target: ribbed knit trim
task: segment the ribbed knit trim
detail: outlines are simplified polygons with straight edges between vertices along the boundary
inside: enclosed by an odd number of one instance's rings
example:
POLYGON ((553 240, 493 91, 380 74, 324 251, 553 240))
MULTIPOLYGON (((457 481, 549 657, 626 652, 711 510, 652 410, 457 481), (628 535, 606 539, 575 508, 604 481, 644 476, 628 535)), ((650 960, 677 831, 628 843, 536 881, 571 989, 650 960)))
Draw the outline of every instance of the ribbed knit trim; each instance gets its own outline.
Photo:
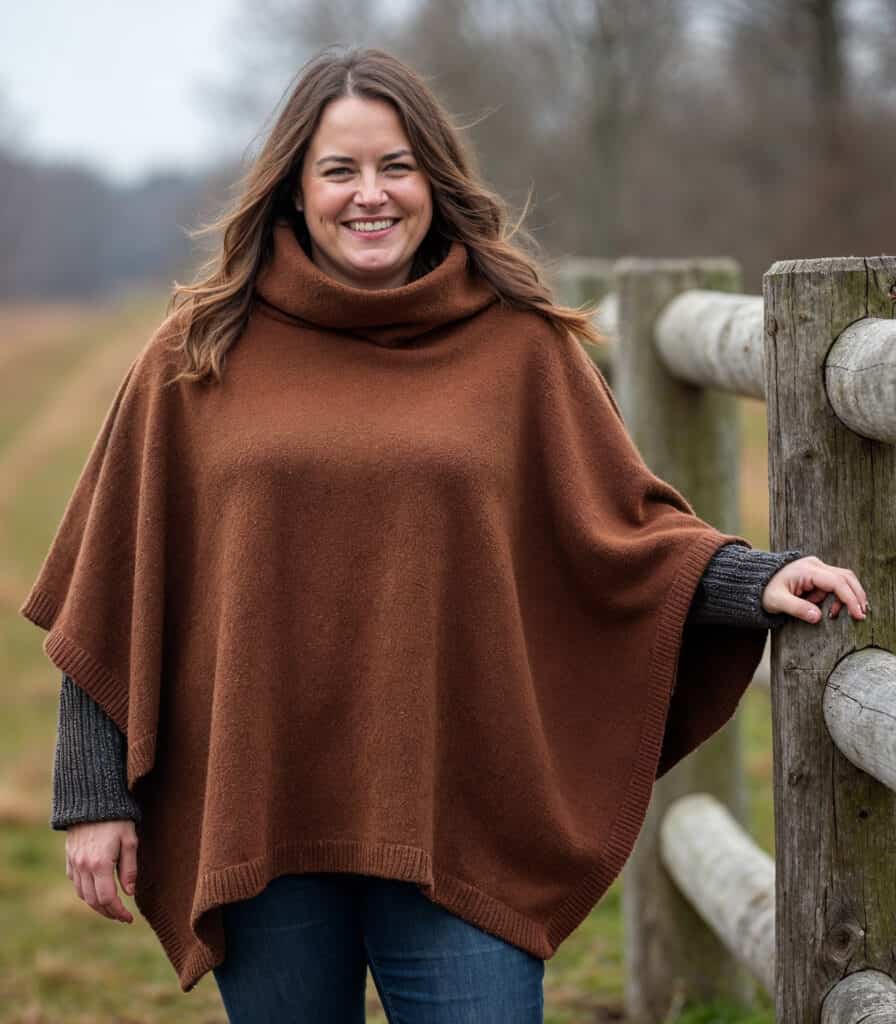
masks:
POLYGON ((418 848, 394 844, 378 844, 350 841, 324 840, 278 844, 272 850, 270 856, 205 873, 198 882, 189 935, 181 935, 151 883, 138 876, 135 902, 157 936, 175 969, 182 991, 189 992, 206 972, 223 962, 226 953, 221 905, 255 896, 274 878, 286 873, 331 872, 364 874, 416 883, 426 898, 479 927, 545 960, 556 951, 543 928, 467 882, 449 874, 434 871, 430 855, 418 848), (207 942, 199 938, 197 933, 210 936, 207 942))
POLYGON ((122 732, 126 734, 127 726, 127 687, 122 685, 107 669, 60 631, 52 628, 58 614, 57 605, 49 595, 40 590, 34 590, 20 610, 21 614, 48 632, 43 647, 49 658, 63 671, 77 680, 107 712, 122 732))
POLYGON ((734 535, 706 534, 687 550, 664 604, 648 663, 648 687, 644 718, 636 752, 632 759, 633 771, 614 822, 610 828, 597 865, 555 913, 547 928, 548 944, 553 950, 580 924, 617 877, 629 856, 644 822, 656 776, 671 696, 675 680, 683 627, 694 593, 704 570, 713 554, 734 535))
POLYGON ((128 687, 116 678, 111 672, 60 630, 52 628, 59 614, 58 604, 50 595, 35 587, 18 612, 48 633, 43 644, 44 652, 59 669, 75 679, 78 683, 104 710, 127 738, 127 783, 132 788, 137 779, 148 772, 153 765, 156 739, 155 732, 139 737, 128 736, 128 687))
POLYGON ((737 541, 722 546, 711 559, 702 577, 689 611, 688 622, 707 624, 717 623, 768 629, 779 628, 793 617, 786 613, 767 613, 762 606, 762 596, 769 581, 783 566, 803 556, 800 550, 792 549, 782 552, 772 552, 754 549, 737 541))

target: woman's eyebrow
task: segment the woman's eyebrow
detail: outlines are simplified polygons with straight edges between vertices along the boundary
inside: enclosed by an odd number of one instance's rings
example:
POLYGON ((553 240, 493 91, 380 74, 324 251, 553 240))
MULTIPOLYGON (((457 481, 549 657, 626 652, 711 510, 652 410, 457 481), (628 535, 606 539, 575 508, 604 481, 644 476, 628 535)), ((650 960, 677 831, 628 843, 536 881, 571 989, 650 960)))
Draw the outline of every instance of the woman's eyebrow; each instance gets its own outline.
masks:
MULTIPOLYGON (((342 163, 353 163, 354 161, 352 157, 337 155, 328 155, 318 159, 315 163, 316 167, 328 161, 332 161, 342 163)), ((413 153, 408 149, 401 149, 382 155, 381 161, 391 160, 404 155, 413 157, 413 153)))

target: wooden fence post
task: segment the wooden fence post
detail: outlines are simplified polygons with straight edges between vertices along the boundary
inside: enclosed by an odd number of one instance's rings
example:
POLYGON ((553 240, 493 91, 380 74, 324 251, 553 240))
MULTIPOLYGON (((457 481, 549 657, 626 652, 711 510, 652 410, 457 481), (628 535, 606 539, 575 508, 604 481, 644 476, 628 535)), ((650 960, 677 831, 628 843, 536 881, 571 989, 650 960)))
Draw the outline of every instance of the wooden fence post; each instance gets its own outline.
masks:
MULTIPOLYGON (((700 516, 724 532, 739 533, 739 399, 720 390, 693 386, 673 376, 660 361, 654 343, 654 324, 663 307, 680 292, 693 288, 740 291, 739 265, 729 260, 661 260, 626 259, 616 262, 619 334, 614 356, 614 388, 630 433, 651 470, 680 490, 700 516)), ((746 825, 746 803, 741 774, 740 717, 737 713, 725 727, 655 784, 645 823, 623 873, 622 894, 625 940, 627 1013, 642 1022, 664 1022, 686 998, 707 999, 722 995, 743 1003, 752 1002, 758 984, 732 956, 687 901, 664 868, 660 857, 659 826, 667 807, 680 796, 697 791, 714 795, 742 825, 746 825)))
MULTIPOLYGON (((764 275, 771 537, 774 549, 799 548, 829 564, 854 570, 867 593, 872 610, 864 622, 842 610, 836 620, 826 617, 833 598, 825 600, 823 620, 814 625, 793 620, 775 633, 771 655, 776 861, 776 1020, 790 1024, 816 1024, 826 994, 843 976, 866 970, 893 976, 896 957, 896 794, 841 755, 826 729, 823 704, 827 681, 841 660, 869 646, 896 653, 896 446, 860 436, 837 418, 826 395, 826 358, 844 329, 865 317, 891 319, 896 291, 896 257, 778 261, 764 275)), ((830 1001, 824 1020, 846 1020, 830 1001)), ((879 384, 864 375, 869 392, 879 384)))
MULTIPOLYGON (((570 306, 579 306, 585 303, 601 302, 615 287, 614 270, 614 261, 596 258, 590 259, 566 259, 556 267, 553 273, 551 282, 561 303, 570 306)), ((597 346, 587 342, 582 344, 589 355, 602 371, 612 386, 612 364, 610 359, 608 346, 597 346)), ((602 328, 599 322, 597 327, 602 328)))

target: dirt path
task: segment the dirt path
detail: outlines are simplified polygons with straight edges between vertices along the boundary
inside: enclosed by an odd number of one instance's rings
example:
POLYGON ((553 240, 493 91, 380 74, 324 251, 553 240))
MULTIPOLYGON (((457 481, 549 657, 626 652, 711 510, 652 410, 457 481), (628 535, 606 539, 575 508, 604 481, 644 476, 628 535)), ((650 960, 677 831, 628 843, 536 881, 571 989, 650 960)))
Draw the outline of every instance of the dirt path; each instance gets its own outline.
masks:
MULTIPOLYGON (((115 389, 147 337, 147 324, 131 325, 114 334, 114 339, 91 353, 67 376, 6 450, 0 460, 0 610, 15 612, 24 595, 22 580, 10 568, 8 554, 5 558, 2 552, 9 552, 14 541, 7 533, 8 512, 19 490, 55 450, 79 432, 81 423, 96 416, 96 407, 107 408, 115 389)), ((70 335, 72 323, 69 319, 67 329, 70 335)))
POLYGON ((0 372, 6 372, 27 353, 60 350, 65 348, 73 332, 94 320, 109 316, 110 310, 95 304, 77 303, 54 304, 16 303, 0 305, 0 372))

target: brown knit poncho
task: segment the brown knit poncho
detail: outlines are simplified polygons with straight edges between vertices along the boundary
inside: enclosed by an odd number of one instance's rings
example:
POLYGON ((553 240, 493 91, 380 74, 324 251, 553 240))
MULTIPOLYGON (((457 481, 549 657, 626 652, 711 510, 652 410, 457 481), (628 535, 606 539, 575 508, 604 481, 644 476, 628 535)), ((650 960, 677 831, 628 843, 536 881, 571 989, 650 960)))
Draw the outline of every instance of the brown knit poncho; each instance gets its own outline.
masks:
POLYGON ((465 245, 455 242, 437 269, 400 288, 374 292, 340 285, 308 260, 289 227, 278 223, 247 330, 227 356, 223 385, 164 384, 181 365, 169 348, 177 317, 168 318, 133 361, 114 399, 21 613, 46 631, 44 651, 103 707, 127 736, 127 780, 142 807, 135 902, 163 945, 185 992, 226 955, 220 905, 255 895, 277 874, 315 871, 356 872, 414 881, 434 903, 542 958, 549 958, 607 890, 629 855, 644 818, 654 780, 728 721, 761 659, 766 631, 683 623, 703 570, 718 547, 734 539, 696 516, 684 496, 650 472, 634 446, 606 384, 575 338, 559 336, 541 316, 508 308, 471 270, 465 245))

